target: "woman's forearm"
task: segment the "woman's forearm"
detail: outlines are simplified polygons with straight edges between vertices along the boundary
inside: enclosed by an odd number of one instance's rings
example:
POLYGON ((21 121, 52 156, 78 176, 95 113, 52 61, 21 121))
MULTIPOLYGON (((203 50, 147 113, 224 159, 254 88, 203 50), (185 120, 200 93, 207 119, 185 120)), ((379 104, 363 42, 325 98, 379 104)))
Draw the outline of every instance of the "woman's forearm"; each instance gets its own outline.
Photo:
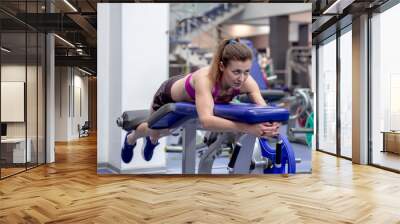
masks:
POLYGON ((266 106, 267 104, 265 100, 263 99, 262 95, 258 92, 259 93, 251 94, 251 99, 255 105, 256 104, 262 106, 266 106))

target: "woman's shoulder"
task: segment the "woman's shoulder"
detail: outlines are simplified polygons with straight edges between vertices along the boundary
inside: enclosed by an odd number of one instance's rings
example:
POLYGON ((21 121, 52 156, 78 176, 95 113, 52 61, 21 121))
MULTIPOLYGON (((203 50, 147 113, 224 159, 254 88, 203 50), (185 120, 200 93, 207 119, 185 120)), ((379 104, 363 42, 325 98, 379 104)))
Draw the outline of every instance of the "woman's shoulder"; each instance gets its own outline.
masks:
POLYGON ((195 81, 198 80, 207 80, 210 78, 208 77, 209 69, 210 69, 209 66, 205 66, 207 67, 203 67, 199 69, 192 73, 193 74, 193 78, 195 81))
POLYGON ((209 76, 209 66, 198 69, 197 71, 193 72, 193 76, 192 78, 194 83, 201 83, 200 85, 212 86, 212 82, 209 76))
POLYGON ((203 67, 199 69, 194 72, 193 71, 193 75, 195 75, 202 74, 200 75, 208 74, 210 67, 211 66, 207 66, 203 67))

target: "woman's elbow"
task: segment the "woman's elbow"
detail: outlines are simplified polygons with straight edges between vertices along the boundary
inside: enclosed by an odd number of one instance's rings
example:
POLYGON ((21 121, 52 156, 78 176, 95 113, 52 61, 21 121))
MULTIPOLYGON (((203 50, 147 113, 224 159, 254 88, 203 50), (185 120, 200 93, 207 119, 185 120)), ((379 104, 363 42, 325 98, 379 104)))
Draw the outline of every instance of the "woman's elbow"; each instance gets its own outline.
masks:
POLYGON ((201 118, 199 119, 200 121, 201 126, 205 129, 210 129, 211 127, 212 122, 210 118, 211 117, 204 117, 206 118, 201 118))

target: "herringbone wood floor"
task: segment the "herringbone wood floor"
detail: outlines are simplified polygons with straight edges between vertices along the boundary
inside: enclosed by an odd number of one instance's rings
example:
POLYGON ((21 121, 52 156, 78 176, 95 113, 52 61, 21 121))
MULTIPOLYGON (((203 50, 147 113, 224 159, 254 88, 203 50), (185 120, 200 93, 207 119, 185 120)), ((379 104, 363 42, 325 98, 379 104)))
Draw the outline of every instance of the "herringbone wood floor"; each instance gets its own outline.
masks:
POLYGON ((40 167, 7 179, 0 181, 0 223, 178 223, 386 223, 400 223, 400 175, 368 166, 351 165, 351 162, 318 152, 313 152, 313 173, 287 177, 279 176, 196 176, 183 177, 177 176, 100 176, 96 175, 96 139, 92 137, 65 144, 56 144, 56 163, 40 167))

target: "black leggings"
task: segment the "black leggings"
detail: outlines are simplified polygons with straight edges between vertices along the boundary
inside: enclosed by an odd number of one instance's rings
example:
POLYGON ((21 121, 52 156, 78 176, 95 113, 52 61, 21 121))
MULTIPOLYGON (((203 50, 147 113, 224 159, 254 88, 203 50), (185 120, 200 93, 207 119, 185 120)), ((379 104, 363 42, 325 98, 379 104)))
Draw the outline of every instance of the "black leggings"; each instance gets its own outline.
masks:
POLYGON ((171 89, 173 84, 180 79, 186 76, 184 75, 176 75, 178 76, 174 76, 163 82, 155 94, 153 100, 152 106, 153 112, 156 111, 164 105, 169 103, 173 103, 174 102, 171 95, 171 89))

